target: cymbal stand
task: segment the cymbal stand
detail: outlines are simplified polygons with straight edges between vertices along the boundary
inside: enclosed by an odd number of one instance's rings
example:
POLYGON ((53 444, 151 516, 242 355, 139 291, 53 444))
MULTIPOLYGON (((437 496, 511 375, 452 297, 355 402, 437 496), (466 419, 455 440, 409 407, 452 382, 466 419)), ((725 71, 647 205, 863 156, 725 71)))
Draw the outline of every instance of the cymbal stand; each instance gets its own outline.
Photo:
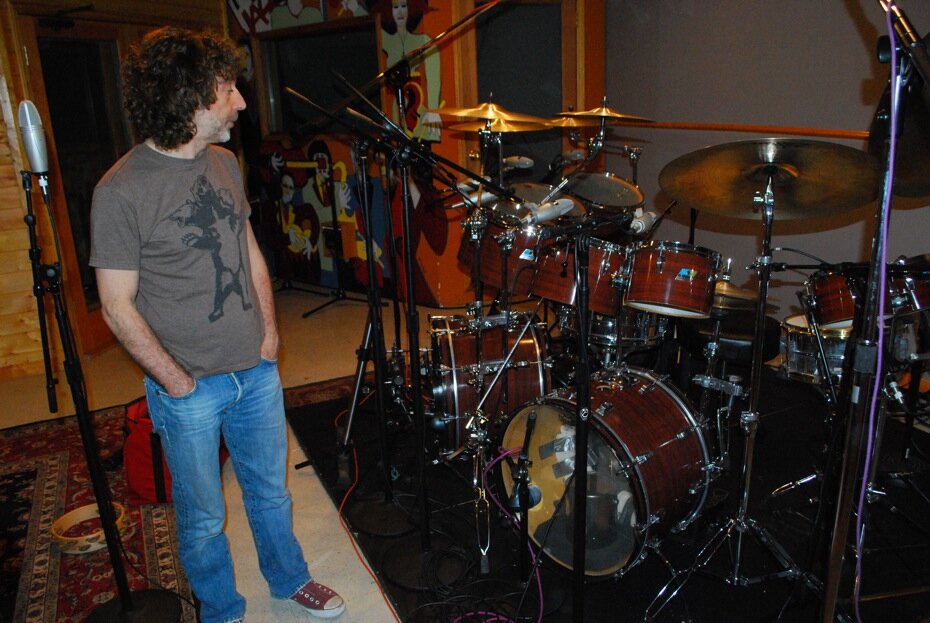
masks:
POLYGON ((784 548, 773 539, 766 529, 757 522, 748 517, 748 505, 754 460, 755 440, 759 419, 758 409, 760 392, 765 317, 772 260, 771 243, 775 204, 771 175, 769 177, 765 192, 754 197, 754 201, 761 208, 763 224, 762 252, 755 262, 759 285, 754 334, 752 363, 748 410, 741 413, 740 422, 744 437, 744 447, 739 506, 735 515, 726 521, 703 547, 690 567, 674 575, 671 579, 659 592, 647 610, 649 621, 674 598, 694 572, 708 565, 723 544, 729 540, 733 540, 732 557, 732 567, 727 575, 720 578, 727 583, 738 586, 746 586, 759 583, 768 579, 797 577, 801 573, 784 548), (749 532, 772 556, 780 566, 782 570, 760 576, 748 577, 741 572, 744 537, 749 532), (657 610, 651 610, 658 603, 657 610))

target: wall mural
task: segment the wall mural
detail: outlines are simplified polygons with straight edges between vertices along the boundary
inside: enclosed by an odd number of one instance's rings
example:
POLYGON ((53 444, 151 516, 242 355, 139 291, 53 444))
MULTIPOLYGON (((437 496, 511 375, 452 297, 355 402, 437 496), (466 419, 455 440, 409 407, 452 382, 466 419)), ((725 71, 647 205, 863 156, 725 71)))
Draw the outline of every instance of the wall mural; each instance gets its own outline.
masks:
MULTIPOLYGON (((270 265, 278 278, 344 289, 362 289, 368 285, 364 226, 359 207, 352 156, 347 145, 321 134, 297 146, 285 137, 259 139, 257 158, 245 153, 250 171, 259 173, 254 197, 258 195, 270 265)), ((365 15, 380 16, 384 67, 392 67, 407 54, 430 41, 431 36, 420 31, 424 16, 431 11, 426 0, 227 0, 242 29, 250 34, 365 15)), ((431 110, 442 106, 439 50, 431 49, 411 69, 398 90, 404 99, 404 125, 409 135, 426 143, 441 140, 441 118, 431 110)), ((382 287, 386 280, 403 294, 406 286, 403 270, 394 281, 384 249, 389 244, 387 219, 391 217, 395 234, 395 248, 402 251, 402 210, 397 184, 387 183, 383 167, 372 167, 370 192, 377 279, 382 287)), ((440 210, 435 216, 429 206, 432 200, 429 179, 411 180, 415 209, 411 235, 415 250, 423 238, 434 253, 446 252, 448 223, 440 210)), ((397 85, 387 88, 386 109, 398 123, 397 85)), ((416 274, 417 281, 423 282, 423 275, 416 274)))

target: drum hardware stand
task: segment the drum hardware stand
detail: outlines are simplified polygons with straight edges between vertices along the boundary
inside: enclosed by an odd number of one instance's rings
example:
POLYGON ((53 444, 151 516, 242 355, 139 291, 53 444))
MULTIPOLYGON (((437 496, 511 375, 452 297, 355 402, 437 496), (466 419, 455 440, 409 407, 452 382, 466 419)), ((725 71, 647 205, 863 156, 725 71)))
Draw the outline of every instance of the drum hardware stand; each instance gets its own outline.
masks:
MULTIPOLYGON (((746 393, 740 384, 741 378, 732 374, 727 381, 706 375, 695 375, 692 380, 698 385, 702 387, 702 401, 704 393, 711 390, 719 392, 728 396, 727 404, 718 408, 715 413, 718 437, 717 441, 719 454, 717 468, 721 472, 728 472, 730 467, 729 442, 729 420, 736 400, 745 397, 746 393)), ((702 419, 707 405, 703 405, 700 412, 702 419)))
MULTIPOLYGON (((61 261, 43 265, 36 230, 37 221, 32 204, 32 176, 36 175, 47 209, 48 205, 47 183, 47 171, 35 172, 23 170, 21 175, 27 210, 23 220, 27 226, 30 243, 29 253, 33 275, 33 290, 37 304, 47 379, 47 387, 50 411, 57 411, 51 356, 49 352, 44 313, 44 295, 52 294, 56 321, 64 359, 63 364, 75 411, 94 496, 118 594, 98 605, 85 620, 91 623, 104 623, 130 620, 141 623, 149 621, 180 621, 182 612, 181 604, 176 594, 163 589, 131 590, 120 553, 121 544, 109 486, 99 455, 99 448, 94 429, 93 418, 88 406, 83 371, 61 287, 61 261)), ((54 244, 58 250, 57 229, 50 211, 49 215, 54 244)), ((41 159, 45 159, 45 136, 41 134, 41 159)), ((37 144, 24 137, 24 143, 28 149, 37 144)), ((20 106, 20 122, 24 117, 20 106)))
POLYGON ((769 283, 771 274, 771 242, 775 203, 771 175, 763 194, 757 193, 753 200, 761 209, 763 223, 762 252, 755 262, 758 278, 759 295, 757 303, 748 409, 740 414, 740 423, 744 436, 744 450, 742 464, 740 503, 736 514, 724 523, 699 552, 692 565, 672 578, 659 592, 650 607, 658 602, 667 592, 671 591, 659 605, 655 615, 675 597, 694 572, 707 566, 725 542, 730 539, 734 540, 733 565, 729 573, 721 578, 724 582, 737 586, 746 586, 777 578, 794 578, 800 576, 800 571, 784 548, 776 542, 762 525, 749 517, 747 512, 754 459, 755 439, 759 421, 758 408, 761 382, 763 337, 769 283), (741 573, 744 535, 749 532, 780 566, 782 570, 760 576, 748 577, 741 573))

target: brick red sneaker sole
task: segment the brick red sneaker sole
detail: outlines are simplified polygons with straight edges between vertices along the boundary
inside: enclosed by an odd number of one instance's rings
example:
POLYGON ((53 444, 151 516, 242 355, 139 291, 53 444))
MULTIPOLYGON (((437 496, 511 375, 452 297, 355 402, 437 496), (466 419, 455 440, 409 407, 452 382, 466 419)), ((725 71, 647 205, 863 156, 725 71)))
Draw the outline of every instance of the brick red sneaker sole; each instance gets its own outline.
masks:
POLYGON ((345 609, 345 603, 342 597, 326 586, 315 581, 310 581, 289 598, 303 607, 311 614, 319 618, 334 618, 342 614, 345 609))

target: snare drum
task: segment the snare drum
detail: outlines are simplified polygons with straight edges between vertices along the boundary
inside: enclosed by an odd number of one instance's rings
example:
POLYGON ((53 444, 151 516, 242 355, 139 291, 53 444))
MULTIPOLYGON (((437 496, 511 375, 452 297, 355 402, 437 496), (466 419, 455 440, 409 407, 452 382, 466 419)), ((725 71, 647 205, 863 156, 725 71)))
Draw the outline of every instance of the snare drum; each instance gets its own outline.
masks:
MULTIPOLYGON (((596 373, 591 380, 591 429, 587 459, 587 520, 584 573, 590 576, 610 576, 641 561, 647 544, 688 526, 700 513, 706 499, 710 475, 710 461, 702 430, 696 421, 684 395, 650 371, 626 366, 596 373)), ((522 447, 530 414, 536 413, 536 422, 527 451, 529 474, 540 494, 538 502, 529 508, 527 515, 529 535, 549 558, 569 569, 573 568, 573 524, 575 456, 574 446, 577 397, 574 389, 566 388, 524 406, 507 421, 502 440, 503 448, 522 447)), ((502 478, 507 495, 513 492, 513 477, 503 461, 502 478)))
MULTIPOLYGON (((803 314, 786 317, 781 326, 780 353, 782 357, 782 368, 788 377, 817 385, 823 382, 822 368, 819 364, 819 352, 816 337, 803 314)), ((820 327, 821 338, 829 372, 836 380, 841 378, 845 351, 851 328, 828 328, 820 327)))
POLYGON ((632 308, 664 315, 695 318, 708 318, 712 308, 720 262, 720 254, 712 250, 676 242, 658 241, 649 241, 639 245, 633 250, 628 275, 628 282, 624 303, 632 308))
MULTIPOLYGON (((619 290, 612 281, 623 267, 626 255, 626 248, 620 245, 597 239, 591 239, 589 246, 588 282, 590 311, 608 315, 616 315, 620 307, 619 290)), ((538 270, 530 291, 532 295, 567 305, 574 305, 576 294, 574 240, 562 240, 561 242, 541 250, 538 262, 538 270)))

